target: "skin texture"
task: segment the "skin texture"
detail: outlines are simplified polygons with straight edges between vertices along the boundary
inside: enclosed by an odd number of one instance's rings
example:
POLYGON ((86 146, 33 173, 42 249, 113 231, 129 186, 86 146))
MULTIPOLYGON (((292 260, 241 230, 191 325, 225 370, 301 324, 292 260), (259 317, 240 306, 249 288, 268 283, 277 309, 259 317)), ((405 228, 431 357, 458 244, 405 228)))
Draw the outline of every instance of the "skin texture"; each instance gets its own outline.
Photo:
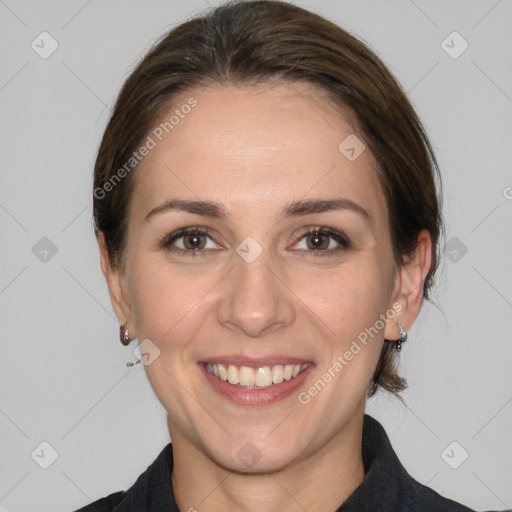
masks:
MULTIPOLYGON (((117 317, 139 341, 150 339, 161 353, 145 370, 152 387, 168 413, 168 423, 176 462, 171 481, 180 510, 308 511, 335 510, 365 478, 361 454, 361 433, 366 393, 385 339, 398 340, 397 320, 407 331, 421 307, 423 282, 430 266, 431 239, 427 231, 420 232, 417 252, 409 265, 399 268, 393 260, 386 204, 376 174, 376 162, 368 149, 352 162, 338 150, 339 143, 356 131, 320 91, 306 84, 241 87, 216 85, 187 91, 173 103, 171 112, 193 96, 198 105, 147 155, 136 172, 135 192, 130 203, 126 251, 122 268, 112 269, 101 233, 99 237, 102 264, 117 317), (197 363, 228 354, 250 357, 290 356, 302 358, 315 364, 300 389, 277 403, 259 406, 234 405, 210 386, 197 363), (297 401, 297 392, 306 390, 349 348, 354 339, 394 305, 402 309, 306 406, 297 401), (368 211, 369 221, 349 208, 283 219, 282 208, 298 199, 350 199, 368 211), (221 202, 229 216, 223 221, 173 209, 144 219, 153 209, 171 198, 221 202), (180 255, 161 247, 160 241, 181 227, 209 227, 210 235, 201 237, 203 254, 180 255), (344 233, 351 242, 347 249, 331 238, 323 238, 324 248, 315 250, 306 231, 311 227, 327 227, 344 233), (236 253, 237 245, 251 235, 264 251, 250 264, 236 253), (249 468, 236 453, 249 442, 257 448, 261 460, 249 468)), ((190 238, 173 242, 178 248, 190 247, 190 238)))

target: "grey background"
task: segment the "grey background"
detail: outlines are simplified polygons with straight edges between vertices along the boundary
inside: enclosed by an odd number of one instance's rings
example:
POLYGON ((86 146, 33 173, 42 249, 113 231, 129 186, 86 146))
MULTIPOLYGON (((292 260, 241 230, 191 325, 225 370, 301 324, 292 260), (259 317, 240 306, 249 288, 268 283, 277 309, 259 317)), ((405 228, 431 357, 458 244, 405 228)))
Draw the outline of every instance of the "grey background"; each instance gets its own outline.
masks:
MULTIPOLYGON (((0 224, 2 232, 0 290, 1 339, 0 378, 0 511, 69 511, 114 491, 128 488, 169 440, 163 410, 147 383, 142 365, 127 369, 134 347, 122 348, 98 258, 98 252, 91 225, 92 168, 98 143, 117 92, 135 62, 163 32, 207 6, 206 0, 172 1, 28 1, 0 0, 0 67, 1 151, 0 224), (44 60, 30 45, 45 30, 59 43, 56 51, 44 60), (51 462, 52 448, 59 456, 46 470, 39 465, 51 462)), ((443 175, 448 246, 434 296, 438 307, 426 303, 401 354, 401 368, 411 384, 403 403, 382 393, 368 403, 368 411, 384 424, 404 465, 417 480, 477 510, 512 508, 512 373, 510 369, 512 349, 512 158, 510 148, 512 137, 512 4, 510 0, 453 1, 351 1, 302 0, 297 3, 325 15, 372 45, 400 80, 425 123, 440 162, 443 175), (440 44, 456 30, 470 46, 458 59, 449 55, 440 44)), ((452 54, 463 47, 457 36, 446 41, 452 54)))

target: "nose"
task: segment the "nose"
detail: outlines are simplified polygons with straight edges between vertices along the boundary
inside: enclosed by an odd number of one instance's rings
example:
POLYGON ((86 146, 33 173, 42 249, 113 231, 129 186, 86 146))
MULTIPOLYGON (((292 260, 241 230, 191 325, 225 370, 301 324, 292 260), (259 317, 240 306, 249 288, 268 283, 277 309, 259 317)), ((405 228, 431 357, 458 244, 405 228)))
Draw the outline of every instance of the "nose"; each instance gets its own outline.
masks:
POLYGON ((296 312, 293 301, 293 292, 287 287, 284 272, 280 267, 272 262, 268 251, 264 251, 255 261, 248 262, 238 255, 234 255, 234 267, 223 281, 223 287, 217 312, 218 321, 221 325, 232 330, 239 330, 249 337, 260 337, 266 334, 291 325, 295 320, 296 312))

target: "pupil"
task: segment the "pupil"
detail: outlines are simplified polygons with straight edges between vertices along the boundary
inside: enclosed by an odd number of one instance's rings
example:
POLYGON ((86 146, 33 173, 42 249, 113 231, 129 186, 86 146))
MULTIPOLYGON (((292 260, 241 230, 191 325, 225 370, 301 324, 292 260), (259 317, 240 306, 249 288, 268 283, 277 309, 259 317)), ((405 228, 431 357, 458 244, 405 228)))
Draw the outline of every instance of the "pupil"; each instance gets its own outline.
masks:
POLYGON ((201 240, 200 235, 195 234, 191 234, 193 235, 190 235, 185 239, 188 244, 185 244, 191 246, 188 248, 195 249, 199 249, 201 244, 201 240))
POLYGON ((325 236, 324 235, 320 233, 316 233, 311 235, 311 246, 316 249, 321 248, 325 246, 325 239, 323 240, 321 239, 325 236))

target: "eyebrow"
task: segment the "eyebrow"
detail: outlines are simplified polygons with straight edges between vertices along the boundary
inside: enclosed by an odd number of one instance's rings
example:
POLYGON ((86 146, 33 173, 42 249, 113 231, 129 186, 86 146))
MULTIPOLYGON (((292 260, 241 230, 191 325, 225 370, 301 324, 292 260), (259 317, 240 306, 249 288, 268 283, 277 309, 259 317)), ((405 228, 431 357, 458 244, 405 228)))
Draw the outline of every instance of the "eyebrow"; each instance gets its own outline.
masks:
MULTIPOLYGON (((326 199, 304 200, 295 201, 286 205, 282 212, 284 218, 298 217, 318 213, 340 210, 349 210, 359 214, 367 221, 371 224, 371 218, 367 210, 357 203, 349 199, 343 198, 338 199, 326 199)), ((219 203, 210 201, 172 199, 154 208, 146 215, 145 220, 148 220, 156 215, 172 211, 184 211, 189 213, 221 220, 226 221, 229 217, 227 212, 223 205, 219 203)))
POLYGON ((338 210, 350 210, 363 216, 367 221, 371 221, 370 215, 365 208, 350 199, 340 198, 341 199, 323 200, 325 199, 311 200, 302 200, 293 202, 286 207, 283 213, 285 218, 302 216, 310 214, 328 212, 338 210))

